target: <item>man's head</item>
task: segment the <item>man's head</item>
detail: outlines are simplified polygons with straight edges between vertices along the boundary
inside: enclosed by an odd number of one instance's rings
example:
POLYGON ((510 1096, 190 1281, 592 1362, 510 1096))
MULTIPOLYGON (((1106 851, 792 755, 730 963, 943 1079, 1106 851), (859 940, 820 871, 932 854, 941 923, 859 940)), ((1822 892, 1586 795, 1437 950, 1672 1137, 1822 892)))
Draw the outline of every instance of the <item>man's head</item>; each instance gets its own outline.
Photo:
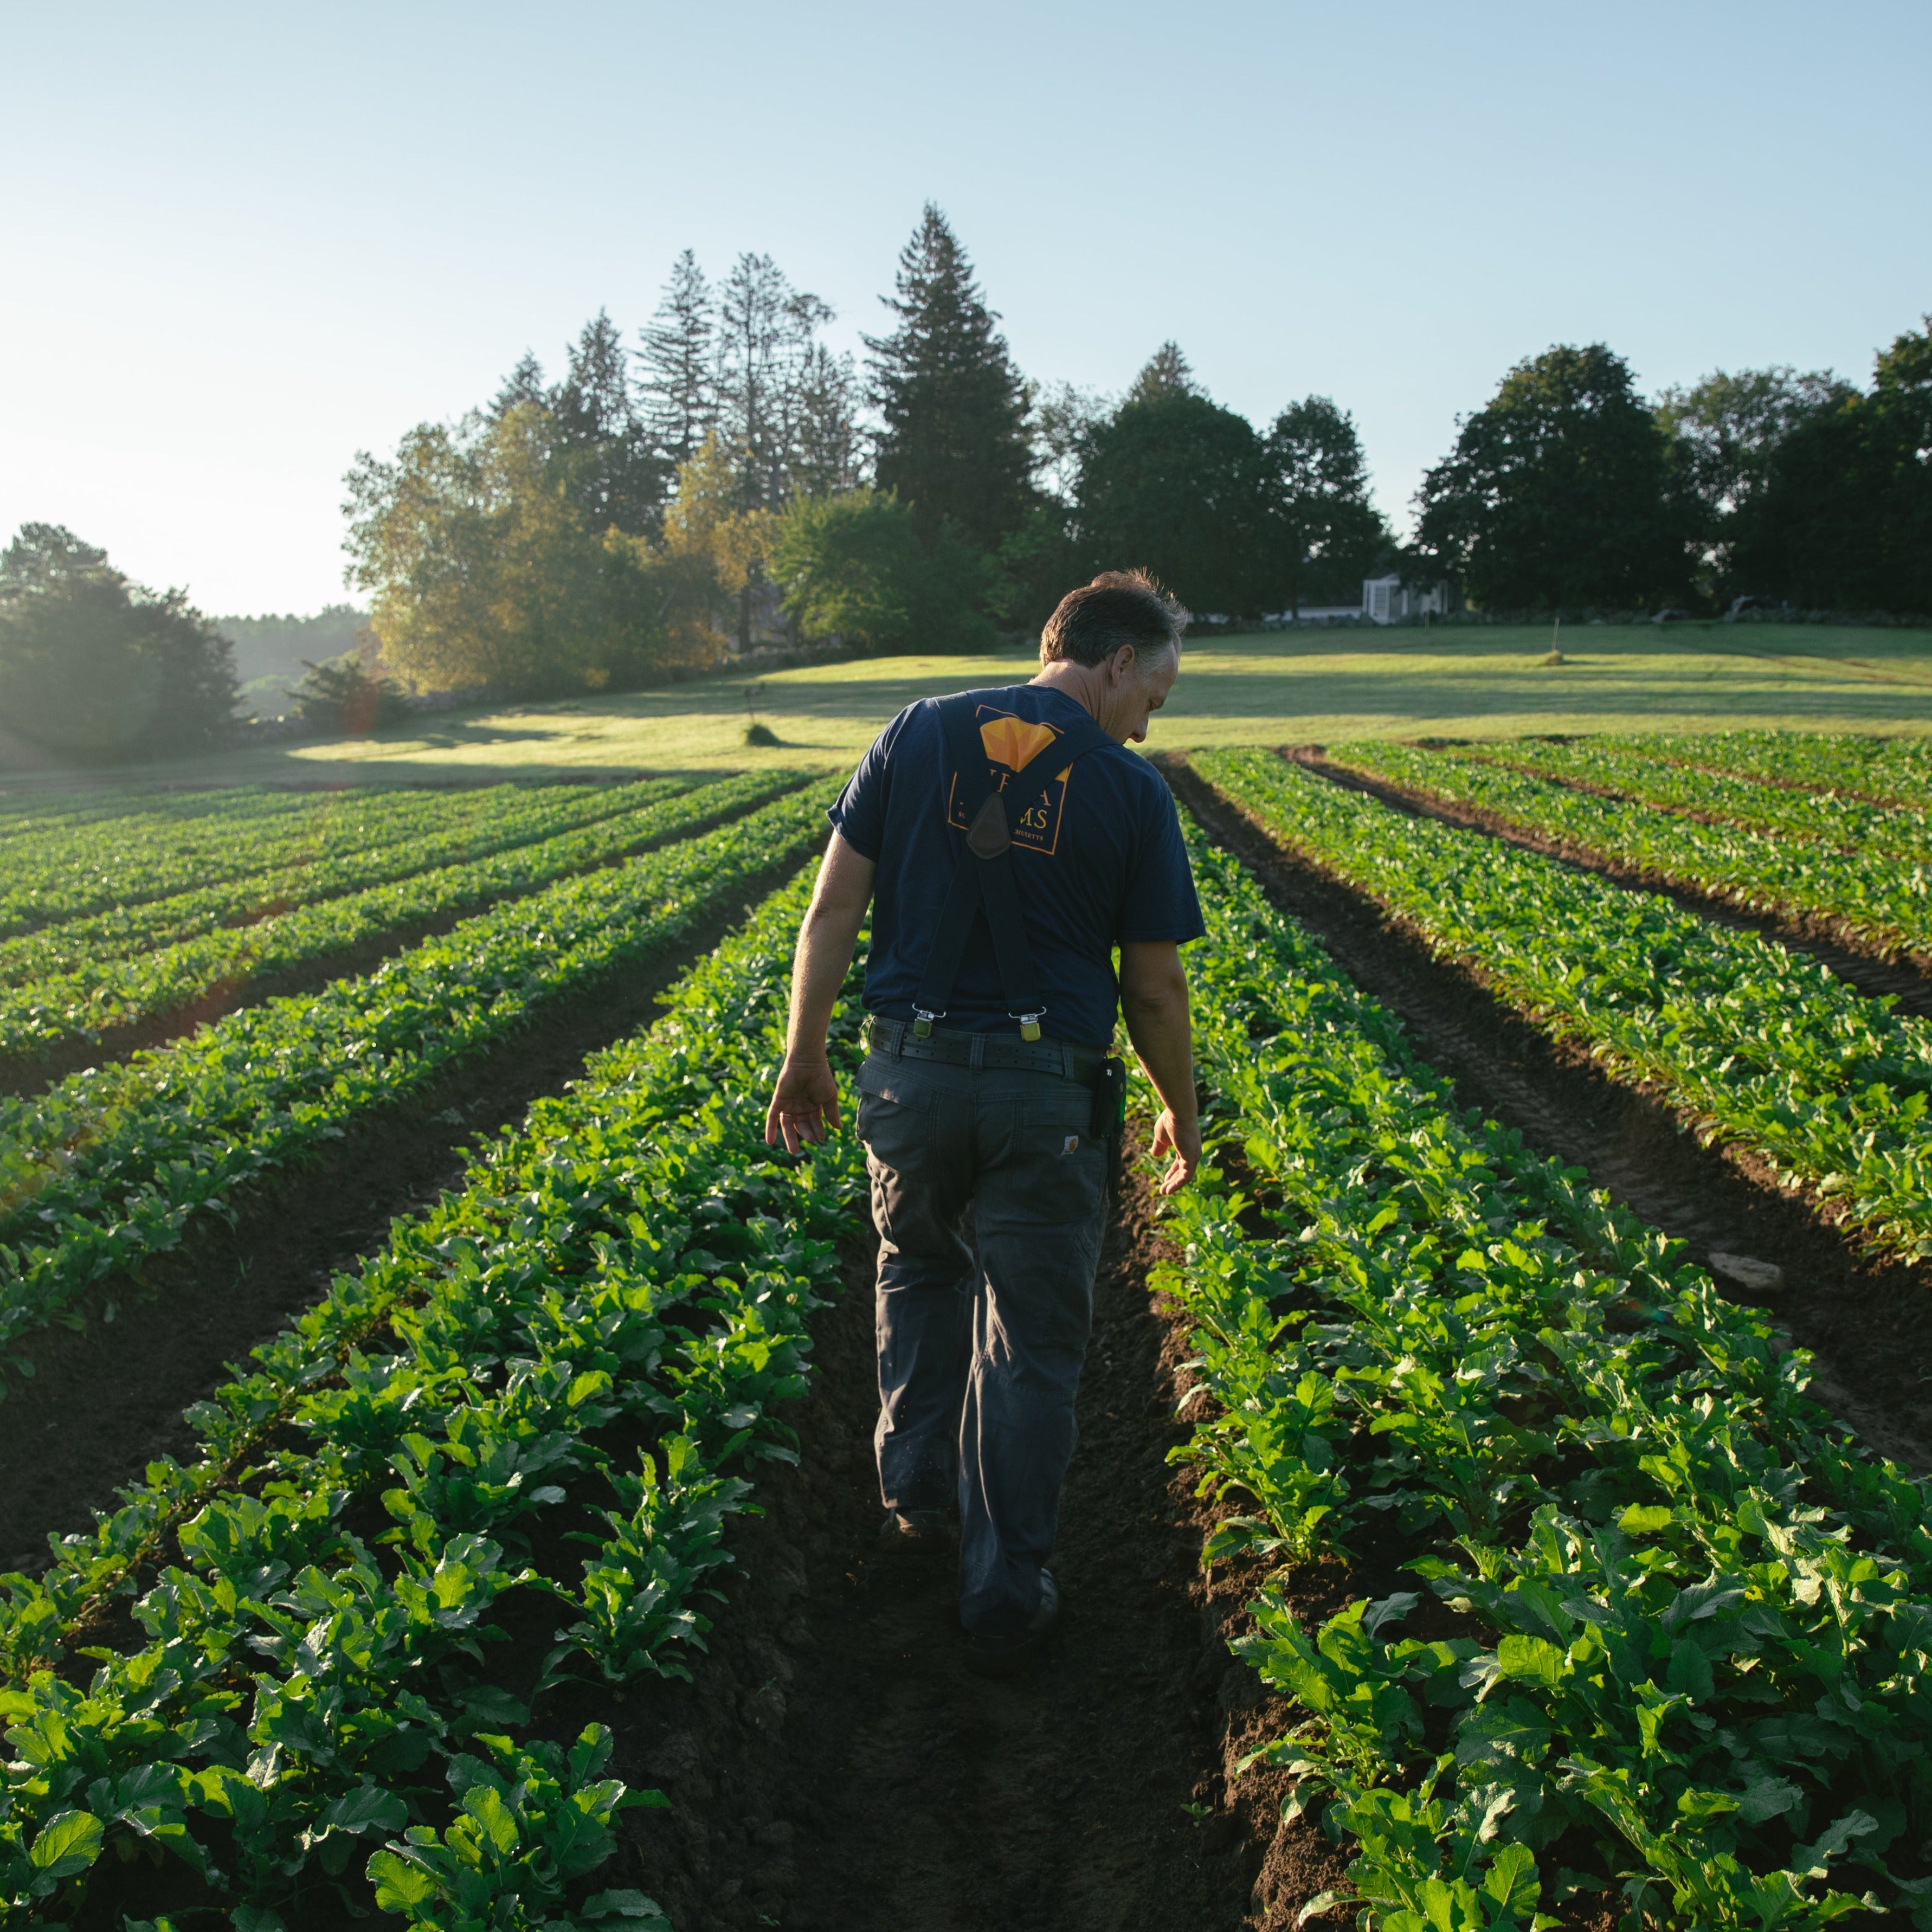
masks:
POLYGON ((1120 742, 1141 742, 1145 736, 1148 716, 1163 704, 1178 673, 1182 637, 1190 614, 1143 571, 1102 572, 1087 585, 1066 593, 1042 629, 1040 647, 1044 682, 1078 683, 1084 698, 1103 729, 1120 742))

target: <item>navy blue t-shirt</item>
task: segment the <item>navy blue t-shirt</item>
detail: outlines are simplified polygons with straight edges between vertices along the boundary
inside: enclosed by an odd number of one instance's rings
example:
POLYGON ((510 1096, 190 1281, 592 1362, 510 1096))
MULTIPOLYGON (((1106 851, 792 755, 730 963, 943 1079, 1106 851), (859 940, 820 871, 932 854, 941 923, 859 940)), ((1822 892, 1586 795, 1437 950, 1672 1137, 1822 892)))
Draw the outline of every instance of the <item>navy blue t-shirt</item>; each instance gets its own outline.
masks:
MULTIPOLYGON (((1030 797, 1007 800, 1016 890, 1046 1009, 1043 1032, 1071 1043, 1105 1048, 1113 1036, 1119 994, 1111 950, 1124 941, 1192 941, 1205 932, 1172 794, 1156 772, 1123 746, 1108 746, 1058 768, 1048 749, 1024 781, 1030 797)), ((922 700, 902 711, 872 744, 828 815, 848 844, 878 866, 864 999, 868 1012, 908 1021, 964 839, 938 700, 922 700)), ((1018 770, 1046 731, 1057 735, 1088 716, 1075 700, 1048 686, 1020 686, 982 693, 977 719, 991 762, 1018 770)), ((976 918, 943 1024, 963 1031, 1012 1029, 984 914, 976 918)))

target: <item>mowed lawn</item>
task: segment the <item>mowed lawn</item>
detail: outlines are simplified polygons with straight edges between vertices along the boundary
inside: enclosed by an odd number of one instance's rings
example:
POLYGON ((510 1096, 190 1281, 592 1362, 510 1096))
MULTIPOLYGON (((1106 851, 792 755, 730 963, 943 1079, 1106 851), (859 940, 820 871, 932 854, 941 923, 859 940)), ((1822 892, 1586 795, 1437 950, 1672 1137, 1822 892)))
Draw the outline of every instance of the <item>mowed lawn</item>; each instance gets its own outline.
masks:
MULTIPOLYGON (((1544 664, 1552 634, 1542 627, 1258 634, 1199 640, 1190 647, 1174 699, 1155 721, 1150 749, 1298 742, 1360 736, 1504 736, 1532 732, 1774 727, 1921 734, 1932 729, 1932 631, 1712 623, 1564 628, 1561 666, 1544 664)), ((914 698, 972 686, 1022 681, 1033 673, 1031 656, 1018 652, 978 658, 904 656, 764 674, 748 708, 745 674, 721 674, 662 691, 447 714, 363 740, 266 746, 114 774, 132 784, 464 782, 504 776, 735 768, 772 763, 832 767, 850 763, 894 712, 914 698), (782 740, 777 748, 748 748, 744 730, 752 712, 782 740)), ((100 782, 106 774, 9 773, 7 789, 100 782)))

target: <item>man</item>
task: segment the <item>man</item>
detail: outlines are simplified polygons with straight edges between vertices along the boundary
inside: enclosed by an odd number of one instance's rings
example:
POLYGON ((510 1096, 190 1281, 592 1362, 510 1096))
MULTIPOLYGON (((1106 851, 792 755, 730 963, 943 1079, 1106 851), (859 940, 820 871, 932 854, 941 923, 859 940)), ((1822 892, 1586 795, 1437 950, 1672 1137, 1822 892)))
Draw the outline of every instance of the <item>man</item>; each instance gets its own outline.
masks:
POLYGON ((1136 1053, 1164 1102, 1153 1146, 1172 1157, 1161 1191, 1185 1185, 1201 1158, 1187 991, 1178 949, 1204 932, 1172 798, 1159 776, 1132 752, 1178 677, 1186 613, 1142 573, 1107 573, 1065 597, 1042 632, 1040 674, 1030 683, 912 704, 879 735, 829 814, 835 829, 796 951, 788 1052, 768 1112, 767 1137, 794 1152, 838 1124, 838 1091, 825 1052, 829 1017, 875 892, 859 1114, 880 1244, 876 1311, 880 1411, 874 1433, 887 1544, 898 1549, 946 1549, 957 1498, 961 1606, 971 1669, 994 1676, 1019 1670, 1058 1615, 1058 1592, 1044 1564, 1054 1543, 1059 1492, 1075 1444, 1074 1407, 1106 1217, 1115 1064, 1107 1060, 1118 1003, 1136 1053))

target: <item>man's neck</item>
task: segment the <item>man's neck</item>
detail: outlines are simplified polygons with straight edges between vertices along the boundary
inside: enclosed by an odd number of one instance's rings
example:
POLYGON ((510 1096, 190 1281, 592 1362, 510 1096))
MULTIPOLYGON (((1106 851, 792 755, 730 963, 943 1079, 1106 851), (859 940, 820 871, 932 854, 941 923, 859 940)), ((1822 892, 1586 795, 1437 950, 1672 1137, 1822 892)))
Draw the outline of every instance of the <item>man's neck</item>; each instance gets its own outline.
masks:
POLYGON ((1093 668, 1066 659, 1058 659, 1044 666, 1030 683, 1058 692, 1077 704, 1098 722, 1102 682, 1093 668))

